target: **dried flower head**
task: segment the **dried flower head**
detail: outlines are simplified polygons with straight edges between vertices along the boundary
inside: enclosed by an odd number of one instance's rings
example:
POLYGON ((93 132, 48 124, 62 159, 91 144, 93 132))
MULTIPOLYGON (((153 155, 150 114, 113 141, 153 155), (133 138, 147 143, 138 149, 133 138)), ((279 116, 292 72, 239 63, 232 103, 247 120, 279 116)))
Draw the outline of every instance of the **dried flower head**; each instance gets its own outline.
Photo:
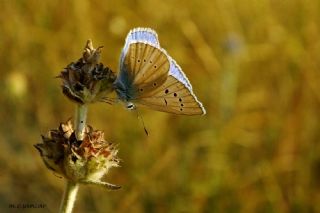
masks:
POLYGON ((74 182, 95 184, 102 185, 110 189, 117 189, 121 187, 100 181, 102 177, 106 174, 111 167, 117 167, 119 164, 119 160, 117 157, 117 150, 113 144, 105 141, 103 131, 95 130, 90 126, 86 126, 83 140, 76 140, 75 133, 70 120, 65 123, 61 123, 58 129, 52 130, 49 131, 47 136, 42 136, 43 143, 37 144, 35 146, 38 150, 46 166, 55 172, 74 182))
POLYGON ((116 75, 112 72, 113 71, 99 62, 102 47, 93 48, 91 40, 88 40, 83 52, 83 56, 77 62, 73 62, 68 65, 65 69, 63 69, 58 77, 63 80, 62 85, 62 90, 65 95, 70 99, 80 104, 90 103, 100 101, 109 93, 113 91, 113 87, 112 85, 116 78, 116 75))

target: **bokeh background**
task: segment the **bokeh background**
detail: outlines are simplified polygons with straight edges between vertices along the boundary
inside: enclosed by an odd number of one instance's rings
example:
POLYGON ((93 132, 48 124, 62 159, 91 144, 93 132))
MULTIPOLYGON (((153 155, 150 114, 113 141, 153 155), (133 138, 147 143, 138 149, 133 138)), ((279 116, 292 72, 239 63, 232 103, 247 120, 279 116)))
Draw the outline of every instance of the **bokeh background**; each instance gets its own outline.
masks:
POLYGON ((89 107, 88 122, 96 128, 105 131, 106 139, 118 144, 120 149, 121 167, 112 169, 105 180, 123 186, 121 190, 112 192, 93 186, 81 186, 74 212, 320 212, 320 71, 320 2, 315 0, 290 0, 285 1, 267 0, 231 0, 163 1, 159 0, 105 1, 42 1, 38 0, 22 1, 8 1, 2 0, 0 7, 0 212, 16 211, 8 208, 9 204, 30 203, 41 203, 46 205, 46 209, 25 209, 24 212, 58 212, 65 181, 45 168, 33 144, 40 142, 40 136, 74 115, 75 106, 62 95, 60 88, 60 80, 55 78, 66 65, 80 57, 87 38, 91 38, 95 46, 104 45, 101 62, 117 72, 119 55, 128 31, 134 27, 151 27, 158 32, 161 44, 181 66, 193 85, 195 93, 207 109, 207 115, 197 117, 179 116, 143 109, 139 109, 150 135, 147 137, 135 113, 127 111, 120 105, 95 104, 89 107))

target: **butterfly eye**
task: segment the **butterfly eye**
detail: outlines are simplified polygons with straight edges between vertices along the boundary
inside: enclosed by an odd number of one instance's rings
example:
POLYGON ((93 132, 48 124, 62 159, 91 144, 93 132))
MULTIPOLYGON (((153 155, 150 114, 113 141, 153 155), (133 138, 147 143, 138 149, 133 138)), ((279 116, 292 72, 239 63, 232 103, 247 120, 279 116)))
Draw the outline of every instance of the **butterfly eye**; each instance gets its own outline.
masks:
POLYGON ((127 109, 130 109, 131 110, 135 108, 135 105, 132 103, 128 103, 127 105, 127 109))

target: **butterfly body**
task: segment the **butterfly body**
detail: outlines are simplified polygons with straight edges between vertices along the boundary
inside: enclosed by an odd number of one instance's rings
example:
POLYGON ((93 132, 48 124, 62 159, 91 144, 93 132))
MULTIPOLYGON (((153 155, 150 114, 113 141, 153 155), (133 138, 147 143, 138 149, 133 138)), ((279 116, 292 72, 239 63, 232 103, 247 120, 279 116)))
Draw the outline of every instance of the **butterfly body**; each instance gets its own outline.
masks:
MULTIPOLYGON (((124 71, 120 73, 118 79, 117 77, 115 84, 114 82, 114 87, 119 99, 124 102, 127 102, 132 99, 135 95, 136 89, 135 89, 133 84, 132 83, 132 76, 131 78, 126 70, 124 70, 124 71)), ((124 68, 122 69, 127 69, 125 68, 124 68)))
POLYGON ((157 35, 153 30, 144 28, 136 28, 129 32, 123 49, 120 58, 120 71, 114 85, 115 90, 119 99, 123 102, 128 109, 133 109, 137 106, 144 106, 155 110, 177 114, 192 115, 196 115, 205 114, 205 110, 201 104, 193 93, 191 84, 181 69, 177 64, 167 53, 164 49, 160 47, 157 35))

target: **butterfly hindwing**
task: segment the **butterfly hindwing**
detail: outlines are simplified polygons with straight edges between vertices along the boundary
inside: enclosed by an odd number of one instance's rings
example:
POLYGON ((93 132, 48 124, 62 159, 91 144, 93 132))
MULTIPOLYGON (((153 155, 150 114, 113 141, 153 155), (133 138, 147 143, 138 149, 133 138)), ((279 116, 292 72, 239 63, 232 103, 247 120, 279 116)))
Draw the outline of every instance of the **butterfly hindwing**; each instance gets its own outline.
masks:
POLYGON ((180 67, 173 58, 169 56, 170 64, 170 68, 169 75, 173 76, 180 81, 192 92, 192 88, 191 84, 186 76, 180 67))
POLYGON ((172 76, 169 76, 164 84, 159 87, 155 90, 151 91, 151 92, 140 95, 135 101, 136 105, 141 105, 160 111, 172 113, 176 114, 189 115, 198 115, 205 114, 205 111, 202 105, 196 98, 194 94, 182 83, 172 76))

